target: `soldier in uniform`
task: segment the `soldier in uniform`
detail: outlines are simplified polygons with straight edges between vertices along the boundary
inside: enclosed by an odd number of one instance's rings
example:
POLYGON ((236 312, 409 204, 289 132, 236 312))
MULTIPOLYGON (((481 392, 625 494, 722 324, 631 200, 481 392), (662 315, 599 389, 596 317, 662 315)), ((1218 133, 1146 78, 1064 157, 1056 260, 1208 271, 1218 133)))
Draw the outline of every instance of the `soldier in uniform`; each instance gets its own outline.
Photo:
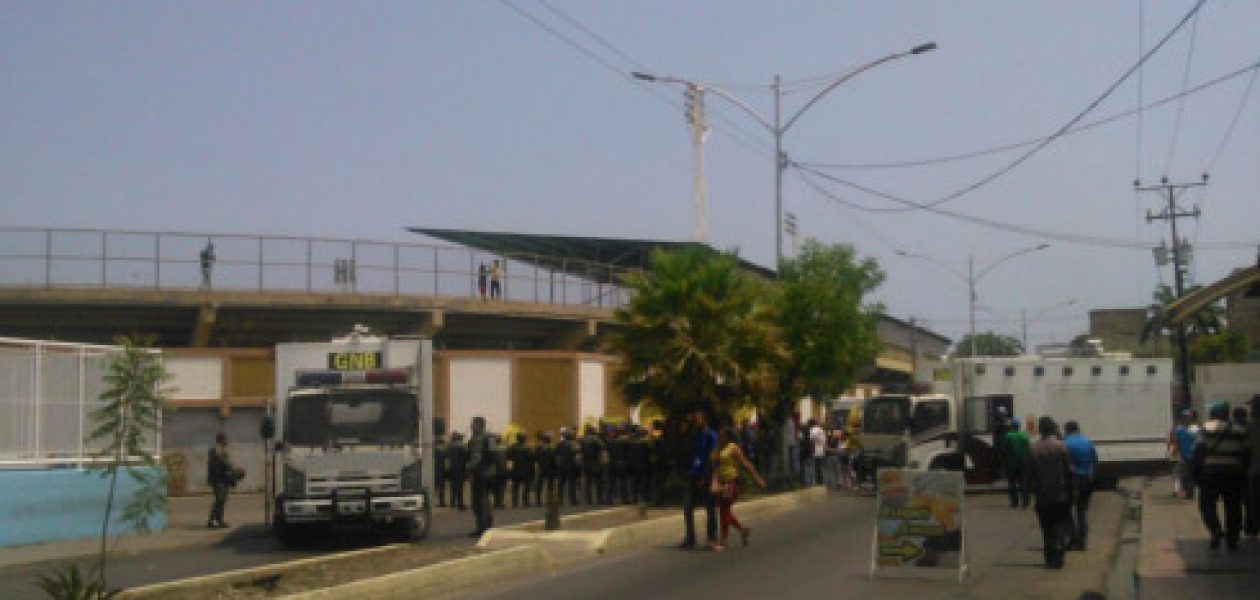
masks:
POLYGON ((494 444, 493 456, 496 468, 493 487, 494 509, 505 509, 504 498, 506 494, 507 482, 511 475, 508 468, 508 459, 506 447, 502 442, 502 438, 497 434, 490 434, 494 444))
POLYGON ((462 433, 456 431, 451 434, 451 439, 446 451, 448 464, 448 476, 451 492, 451 506, 464 511, 467 507, 464 500, 464 491, 469 455, 462 433))
POLYGON ((578 447, 571 431, 567 428, 561 428, 560 439, 555 448, 558 484, 558 494, 562 503, 567 496, 570 505, 576 505, 577 501, 578 453, 578 447))
POLYGON ((649 502, 651 489, 651 466, 653 450, 651 443, 648 439, 646 430, 636 425, 633 429, 633 438, 629 445, 629 464, 632 487, 632 501, 644 503, 649 502))
POLYGON ((447 447, 444 435, 439 434, 435 436, 434 451, 434 484, 437 503, 438 507, 446 507, 445 499, 446 495, 445 491, 448 478, 447 447))
POLYGON ((470 533, 470 537, 479 537, 493 525, 493 515, 490 503, 490 493, 497 476, 497 465, 495 457, 495 445, 492 435, 486 432, 485 417, 477 416, 472 419, 470 426, 471 434, 468 445, 468 468, 471 479, 471 502, 476 524, 474 531, 470 533))
POLYGON ((650 435, 653 455, 651 484, 652 494, 651 502, 655 505, 660 506, 665 502, 665 492, 668 480, 675 463, 672 453, 671 445, 665 435, 665 423, 661 420, 655 420, 652 425, 652 429, 650 435))
POLYGON ((593 505, 597 502, 601 504, 606 504, 605 492, 603 484, 603 466, 600 461, 601 455, 605 445, 598 435, 595 426, 588 425, 585 429, 585 433, 579 443, 583 476, 583 484, 585 500, 588 505, 593 505))
POLYGON ((516 435, 515 443, 508 449, 508 456, 512 477, 512 508, 530 507, 530 489, 535 476, 535 462, 533 450, 527 445, 528 437, 526 433, 521 432, 516 435))
POLYGON ((610 503, 619 503, 627 504, 631 503, 629 472, 629 448, 625 426, 620 426, 614 431, 614 436, 608 444, 611 471, 610 476, 610 503))
POLYGON ((539 432, 537 437, 538 443, 534 453, 537 464, 538 482, 536 488, 536 504, 544 506, 545 494, 549 494, 554 490, 557 472, 555 448, 552 444, 552 435, 548 432, 539 432))

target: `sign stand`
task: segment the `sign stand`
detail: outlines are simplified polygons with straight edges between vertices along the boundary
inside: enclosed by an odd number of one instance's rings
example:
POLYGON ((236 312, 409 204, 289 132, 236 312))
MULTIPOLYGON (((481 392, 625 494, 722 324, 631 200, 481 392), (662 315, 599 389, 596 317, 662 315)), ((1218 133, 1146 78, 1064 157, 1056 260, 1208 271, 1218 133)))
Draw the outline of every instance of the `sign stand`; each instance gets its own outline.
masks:
POLYGON ((925 471, 902 469, 880 469, 877 474, 878 482, 875 525, 872 537, 870 577, 956 578, 961 584, 967 572, 965 535, 964 498, 965 483, 961 471, 925 471))

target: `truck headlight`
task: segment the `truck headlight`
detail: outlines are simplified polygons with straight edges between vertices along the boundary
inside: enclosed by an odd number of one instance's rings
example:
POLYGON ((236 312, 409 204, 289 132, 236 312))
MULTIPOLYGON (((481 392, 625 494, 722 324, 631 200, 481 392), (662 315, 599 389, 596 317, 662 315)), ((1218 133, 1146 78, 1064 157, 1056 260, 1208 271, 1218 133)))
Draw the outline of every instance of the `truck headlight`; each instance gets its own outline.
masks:
POLYGON ((305 487, 306 481, 306 477, 304 471, 291 466, 286 463, 284 467, 285 485, 285 490, 289 495, 298 496, 306 496, 306 491, 305 487))
POLYGON ((402 491, 409 492, 421 491, 421 462, 418 460, 402 468, 400 475, 400 484, 402 491))

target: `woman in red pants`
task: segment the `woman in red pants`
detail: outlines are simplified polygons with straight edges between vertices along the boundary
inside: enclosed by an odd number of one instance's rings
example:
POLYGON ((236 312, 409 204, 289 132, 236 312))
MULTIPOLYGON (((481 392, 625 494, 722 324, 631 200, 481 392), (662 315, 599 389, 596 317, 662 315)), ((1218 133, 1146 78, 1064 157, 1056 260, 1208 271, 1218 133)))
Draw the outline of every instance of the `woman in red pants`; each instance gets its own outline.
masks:
POLYGON ((722 429, 716 455, 715 485, 720 518, 720 541, 712 546, 712 550, 720 551, 725 549, 730 527, 733 526, 740 531, 742 544, 747 545, 751 530, 740 522, 734 514, 732 508, 738 496, 741 466, 763 489, 767 485, 754 466, 750 463, 738 444, 738 437, 730 427, 722 429))

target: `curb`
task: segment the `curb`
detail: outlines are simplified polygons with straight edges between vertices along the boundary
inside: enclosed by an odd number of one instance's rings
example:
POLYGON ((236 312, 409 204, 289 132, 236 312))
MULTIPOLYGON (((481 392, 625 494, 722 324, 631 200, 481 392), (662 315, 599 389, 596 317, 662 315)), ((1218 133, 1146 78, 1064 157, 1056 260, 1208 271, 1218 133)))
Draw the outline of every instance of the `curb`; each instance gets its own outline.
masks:
POLYGON ((388 600, 414 598, 419 594, 426 598, 444 598, 469 593, 519 574, 549 572, 559 564, 539 545, 524 545, 473 556, 316 590, 285 596, 286 600, 323 600, 337 598, 370 598, 376 600, 388 600))

